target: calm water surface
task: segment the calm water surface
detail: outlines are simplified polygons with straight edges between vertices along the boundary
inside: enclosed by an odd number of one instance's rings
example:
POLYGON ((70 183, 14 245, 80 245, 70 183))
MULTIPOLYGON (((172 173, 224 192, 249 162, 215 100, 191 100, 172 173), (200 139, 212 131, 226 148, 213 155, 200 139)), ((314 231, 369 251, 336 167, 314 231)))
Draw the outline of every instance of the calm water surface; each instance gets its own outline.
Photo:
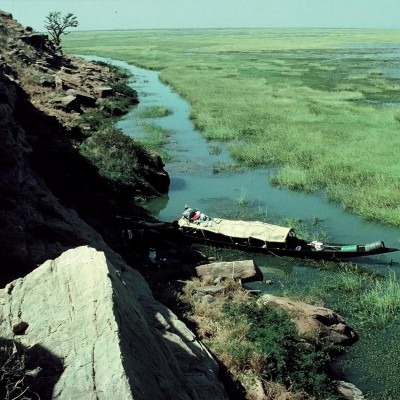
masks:
MULTIPOLYGON (((144 134, 142 126, 143 122, 153 123, 172 131, 171 140, 167 150, 175 159, 164 167, 171 177, 171 186, 168 194, 152 201, 146 206, 159 220, 170 221, 178 219, 185 203, 197 208, 210 215, 219 216, 237 210, 238 199, 244 199, 244 207, 247 214, 262 214, 272 221, 284 218, 298 218, 308 221, 315 219, 322 220, 322 229, 327 232, 332 241, 352 243, 367 243, 382 239, 389 247, 400 247, 400 230, 377 223, 364 221, 356 215, 345 212, 340 206, 326 201, 322 194, 310 195, 270 186, 268 177, 272 170, 264 169, 253 170, 242 173, 214 173, 213 165, 223 163, 233 163, 226 148, 218 143, 207 142, 194 127, 190 119, 190 105, 170 88, 159 81, 158 72, 143 69, 122 62, 92 57, 87 58, 105 61, 127 69, 133 75, 129 83, 139 93, 140 105, 116 124, 128 135, 137 138, 144 134), (148 106, 165 106, 173 112, 170 116, 146 121, 135 117, 135 113, 148 106), (222 151, 216 155, 210 154, 210 147, 218 145, 222 151)), ((272 287, 257 283, 252 286, 262 290, 280 292, 285 284, 279 284, 280 276, 289 274, 293 284, 301 286, 302 290, 320 278, 322 273, 302 263, 262 256, 257 256, 256 261, 263 271, 266 279, 272 278, 278 283, 272 287)), ((385 382, 374 382, 366 378, 366 373, 353 368, 352 361, 365 356, 360 353, 368 342, 363 342, 356 345, 344 360, 348 365, 345 370, 345 378, 354 383, 364 391, 372 391, 376 394, 384 390, 385 382)), ((355 260, 370 268, 384 273, 400 270, 400 252, 355 260)), ((380 357, 375 354, 371 360, 367 359, 368 368, 382 368, 380 357)), ((228 258, 229 254, 219 252, 218 256, 228 258)), ((376 345, 377 336, 370 342, 376 345)))

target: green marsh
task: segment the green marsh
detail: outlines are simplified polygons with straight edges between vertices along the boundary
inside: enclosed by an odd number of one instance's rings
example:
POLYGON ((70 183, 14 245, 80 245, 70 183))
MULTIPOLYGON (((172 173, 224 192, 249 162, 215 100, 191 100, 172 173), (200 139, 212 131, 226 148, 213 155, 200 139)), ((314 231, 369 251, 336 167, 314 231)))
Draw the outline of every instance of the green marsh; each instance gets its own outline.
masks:
POLYGON ((64 47, 67 52, 77 54, 92 54, 114 58, 147 68, 159 70, 161 79, 169 84, 192 104, 192 119, 205 137, 227 142, 232 155, 238 163, 249 166, 280 166, 280 170, 273 178, 274 184, 309 192, 323 189, 327 198, 368 219, 378 220, 396 226, 400 225, 400 172, 397 149, 400 143, 398 132, 400 127, 400 75, 397 71, 399 60, 392 55, 398 50, 400 31, 392 30, 244 29, 232 30, 166 30, 87 32, 73 32, 65 38, 64 47))
POLYGON ((274 279, 280 288, 275 289, 291 297, 295 297, 320 304, 326 304, 340 313, 346 321, 359 335, 359 341, 350 347, 345 355, 338 358, 336 370, 345 372, 345 379, 352 381, 367 395, 366 399, 377 400, 386 400, 398 398, 399 394, 398 379, 400 372, 398 357, 400 338, 400 283, 394 270, 384 277, 349 263, 334 264, 335 272, 329 272, 330 263, 326 263, 326 269, 319 272, 313 271, 308 273, 299 269, 298 276, 300 281, 286 275, 275 275, 274 279))

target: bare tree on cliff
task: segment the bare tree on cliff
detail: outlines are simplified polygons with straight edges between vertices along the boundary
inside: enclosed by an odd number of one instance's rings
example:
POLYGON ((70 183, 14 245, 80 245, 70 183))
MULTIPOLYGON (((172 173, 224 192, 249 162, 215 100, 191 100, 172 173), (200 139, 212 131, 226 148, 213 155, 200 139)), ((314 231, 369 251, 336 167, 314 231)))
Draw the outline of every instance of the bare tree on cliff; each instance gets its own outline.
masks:
POLYGON ((69 32, 66 31, 67 28, 77 27, 79 23, 78 22, 76 17, 71 12, 63 16, 62 17, 61 12, 54 11, 49 13, 45 20, 45 26, 50 36, 52 41, 57 48, 60 48, 61 40, 61 35, 67 35, 69 32))

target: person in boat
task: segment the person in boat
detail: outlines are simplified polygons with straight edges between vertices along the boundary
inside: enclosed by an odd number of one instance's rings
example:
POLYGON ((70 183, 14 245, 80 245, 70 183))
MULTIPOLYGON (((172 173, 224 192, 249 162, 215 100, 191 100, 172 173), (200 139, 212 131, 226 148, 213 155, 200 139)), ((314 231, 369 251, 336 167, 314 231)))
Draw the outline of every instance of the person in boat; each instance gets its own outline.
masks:
POLYGON ((187 205, 184 206, 184 212, 183 210, 182 216, 189 220, 194 216, 197 210, 191 208, 187 205))
POLYGON ((199 210, 190 208, 187 204, 184 207, 184 211, 181 215, 186 218, 190 221, 199 223, 200 222, 209 221, 210 217, 199 210))

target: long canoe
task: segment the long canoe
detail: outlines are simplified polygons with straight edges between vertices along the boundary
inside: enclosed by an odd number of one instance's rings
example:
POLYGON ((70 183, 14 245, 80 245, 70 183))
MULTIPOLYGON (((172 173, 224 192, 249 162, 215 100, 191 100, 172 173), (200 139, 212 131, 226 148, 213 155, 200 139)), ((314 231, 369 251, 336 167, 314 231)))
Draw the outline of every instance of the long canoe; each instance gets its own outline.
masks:
POLYGON ((291 227, 284 227, 257 221, 239 221, 207 217, 203 220, 191 221, 189 217, 182 216, 178 221, 179 228, 186 238, 194 242, 219 247, 233 248, 249 252, 306 259, 325 260, 336 260, 376 255, 398 251, 400 249, 386 247, 383 241, 377 241, 365 244, 333 243, 322 243, 318 241, 306 241, 296 237, 294 231, 291 227))

